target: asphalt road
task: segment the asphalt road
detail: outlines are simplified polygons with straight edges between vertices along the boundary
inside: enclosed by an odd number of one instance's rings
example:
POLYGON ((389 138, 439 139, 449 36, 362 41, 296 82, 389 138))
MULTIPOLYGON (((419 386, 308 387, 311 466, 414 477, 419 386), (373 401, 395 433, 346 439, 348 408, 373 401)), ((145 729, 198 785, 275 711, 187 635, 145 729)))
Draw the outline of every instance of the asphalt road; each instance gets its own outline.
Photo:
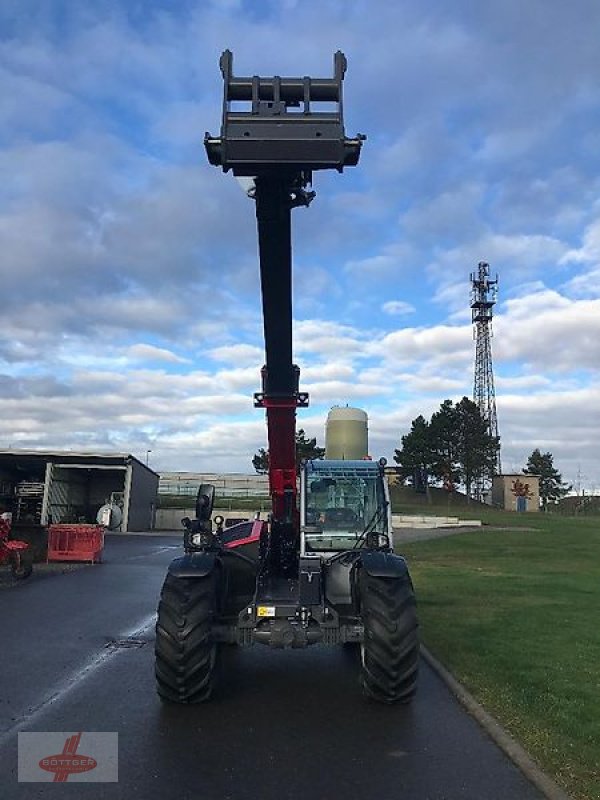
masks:
POLYGON ((355 657, 342 648, 315 647, 298 651, 274 651, 259 645, 249 649, 225 648, 220 689, 213 701, 203 706, 185 707, 162 705, 155 694, 153 672, 153 615, 167 564, 180 550, 173 537, 110 536, 104 564, 25 583, 1 593, 2 633, 0 652, 0 795, 4 800, 55 797, 161 800, 255 800, 338 800, 534 800, 542 797, 473 721, 429 668, 423 663, 418 697, 410 707, 384 707, 364 701, 358 690, 355 657), (116 731, 119 735, 119 783, 85 784, 49 789, 46 783, 17 783, 17 733, 21 731, 116 731), (123 647, 117 643, 132 636, 139 646, 123 647))

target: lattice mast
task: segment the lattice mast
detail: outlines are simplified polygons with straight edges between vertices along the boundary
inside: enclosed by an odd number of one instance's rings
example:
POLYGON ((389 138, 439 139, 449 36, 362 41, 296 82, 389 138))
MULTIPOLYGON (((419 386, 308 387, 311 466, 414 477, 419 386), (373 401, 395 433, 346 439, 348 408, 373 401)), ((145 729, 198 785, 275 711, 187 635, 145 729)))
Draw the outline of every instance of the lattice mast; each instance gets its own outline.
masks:
MULTIPOLYGON (((474 382, 473 399, 487 423, 489 432, 493 436, 498 437, 498 426, 491 345, 493 308, 497 299, 498 277, 490 281, 489 263, 479 261, 477 273, 471 273, 471 299, 472 321, 474 327, 475 351, 474 382)), ((489 484, 489 477, 482 475, 476 483, 476 494, 479 498, 489 484)), ((498 450, 497 461, 495 467, 497 475, 501 473, 500 451, 498 450)))

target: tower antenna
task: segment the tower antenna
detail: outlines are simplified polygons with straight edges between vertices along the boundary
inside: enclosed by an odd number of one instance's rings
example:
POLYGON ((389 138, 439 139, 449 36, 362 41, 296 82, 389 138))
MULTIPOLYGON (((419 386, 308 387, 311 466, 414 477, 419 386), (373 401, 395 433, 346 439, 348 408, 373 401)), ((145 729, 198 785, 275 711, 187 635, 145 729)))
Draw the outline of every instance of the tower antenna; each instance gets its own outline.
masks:
MULTIPOLYGON (((497 300, 498 276, 491 281, 489 264, 483 261, 478 264, 477 273, 471 273, 471 299, 472 321, 474 327, 475 353, 473 399, 487 425, 490 436, 498 437, 498 426, 491 345, 493 308, 497 300)), ((488 487, 492 476, 481 473, 475 483, 475 498, 481 500, 488 487)), ((500 450, 498 449, 494 473, 501 474, 500 450)))

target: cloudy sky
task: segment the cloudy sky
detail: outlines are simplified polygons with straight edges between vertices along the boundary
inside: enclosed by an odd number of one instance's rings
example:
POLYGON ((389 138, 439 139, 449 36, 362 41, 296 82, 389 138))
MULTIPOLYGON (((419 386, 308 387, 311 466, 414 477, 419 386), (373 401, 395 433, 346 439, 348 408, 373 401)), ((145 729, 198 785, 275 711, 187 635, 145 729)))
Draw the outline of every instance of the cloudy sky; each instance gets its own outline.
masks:
POLYGON ((302 370, 301 387, 311 393, 311 407, 299 413, 299 424, 323 442, 325 414, 333 404, 359 405, 369 413, 372 454, 389 457, 417 413, 431 414, 443 400, 472 394, 474 352, 469 305, 469 274, 482 259, 501 277, 493 343, 503 467, 518 471, 534 447, 550 450, 567 480, 600 489, 600 147, 600 4, 595 0, 398 1, 342 0, 129 0, 3 0, 0 9, 0 251, 3 302, 0 340, 0 447, 114 449, 146 457, 155 469, 251 471, 250 457, 266 441, 263 414, 251 406, 263 357, 254 208, 233 178, 208 165, 202 145, 204 131, 219 132, 222 84, 217 61, 224 47, 233 50, 236 74, 331 75, 333 51, 343 49, 350 63, 345 83, 346 131, 368 134, 358 168, 316 175, 313 206, 294 211, 295 357, 302 370))

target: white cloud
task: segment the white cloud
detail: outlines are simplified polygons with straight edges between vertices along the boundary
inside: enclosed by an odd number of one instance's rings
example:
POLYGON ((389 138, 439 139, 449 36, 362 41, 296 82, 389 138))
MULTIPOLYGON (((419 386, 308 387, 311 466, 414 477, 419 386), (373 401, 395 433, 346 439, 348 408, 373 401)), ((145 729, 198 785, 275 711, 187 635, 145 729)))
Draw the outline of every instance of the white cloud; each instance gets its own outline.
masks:
POLYGON ((127 357, 139 361, 148 361, 176 363, 189 363, 190 359, 179 356, 173 352, 164 348, 160 348, 152 345, 142 343, 138 343, 127 348, 126 353, 127 357))
POLYGON ((501 394, 514 390, 526 391, 532 389, 548 388, 552 386, 553 382, 547 376, 531 374, 533 375, 511 376, 513 377, 497 376, 495 379, 495 385, 497 392, 501 394))
POLYGON ((572 301, 551 291, 547 291, 509 301, 507 314, 498 318, 495 324, 494 352, 500 360, 526 363, 549 372, 576 372, 583 369, 597 371, 600 367, 600 300, 584 300, 572 301))
POLYGON ((564 254, 561 260, 563 264, 574 263, 598 263, 600 260, 600 219, 597 219, 584 230, 582 246, 578 248, 571 249, 564 254))
POLYGON ((492 276, 498 271, 502 274, 503 280, 508 277, 513 281, 516 275, 521 280, 534 274, 543 267, 546 271, 556 269, 567 249, 566 244, 552 236, 533 234, 506 234, 489 231, 467 244, 442 252, 429 266, 430 273, 438 278, 447 278, 475 270, 479 261, 489 262, 492 276))
POLYGON ((399 275, 408 268, 414 257, 414 252, 407 243, 397 243, 397 244, 385 246, 381 253, 358 259, 349 259, 344 266, 345 271, 355 279, 370 281, 377 279, 389 278, 393 275, 399 275))
POLYGON ((407 302, 399 300, 391 300, 385 302, 381 307, 383 312, 390 315, 404 315, 414 313, 416 309, 413 305, 407 302))
POLYGON ((315 363, 309 366, 304 366, 301 362, 301 379, 310 381, 327 380, 345 380, 352 379, 356 373, 354 369, 349 363, 332 362, 326 363, 315 363))
POLYGON ((470 327, 463 327, 439 325, 428 328, 410 328, 400 329, 386 335, 369 346, 369 353, 382 357, 391 362, 400 362, 405 363, 418 362, 431 357, 444 355, 450 358, 463 357, 472 350, 472 333, 470 327))
POLYGON ((365 332, 358 328, 327 320, 299 320, 295 326, 295 351, 300 354, 310 354, 329 358, 358 357, 366 348, 367 344, 365 332))
POLYGON ((225 345, 210 350, 209 354, 214 360, 234 364, 238 366, 253 366, 260 365, 264 359, 264 352, 259 347, 242 343, 239 344, 225 345))
POLYGON ((598 368, 600 259, 597 160, 600 56, 596 41, 600 7, 589 1, 580 15, 556 1, 537 6, 435 2, 427 10, 416 0, 401 3, 267 4, 258 16, 236 0, 169 9, 127 7, 118 11, 111 3, 73 4, 63 13, 64 27, 55 25, 55 0, 33 16, 25 3, 0 8, 0 76, 4 89, 0 128, 0 233, 3 262, 3 322, 1 339, 0 436, 14 442, 152 451, 156 467, 249 468, 249 455, 265 442, 264 418, 251 408, 263 355, 254 209, 231 177, 207 165, 200 140, 205 129, 218 131, 222 85, 217 63, 223 41, 233 47, 237 74, 330 74, 332 54, 342 40, 350 62, 344 91, 347 131, 368 133, 359 168, 337 174, 315 173, 318 198, 310 209, 294 210, 294 261, 295 353, 314 406, 298 416, 314 433, 321 430, 328 404, 352 400, 370 410, 373 451, 386 453, 417 413, 430 413, 445 395, 471 394, 473 353, 468 275, 483 258, 500 274, 500 300, 495 310, 493 347, 502 433, 508 458, 520 463, 535 443, 547 442, 569 466, 579 453, 585 473, 598 472, 589 443, 598 440, 596 377, 598 368), (396 323, 417 308, 408 329, 396 323), (572 407, 577 410, 581 430, 571 428, 572 407))
POLYGON ((582 298, 596 298, 600 297, 600 267, 588 271, 580 273, 564 284, 563 288, 565 292, 571 296, 582 298))
POLYGON ((562 287, 567 294, 576 297, 600 297, 600 219, 596 219, 584 229, 581 247, 571 249, 561 258, 561 264, 570 267, 579 267, 580 272, 569 279, 562 287))

